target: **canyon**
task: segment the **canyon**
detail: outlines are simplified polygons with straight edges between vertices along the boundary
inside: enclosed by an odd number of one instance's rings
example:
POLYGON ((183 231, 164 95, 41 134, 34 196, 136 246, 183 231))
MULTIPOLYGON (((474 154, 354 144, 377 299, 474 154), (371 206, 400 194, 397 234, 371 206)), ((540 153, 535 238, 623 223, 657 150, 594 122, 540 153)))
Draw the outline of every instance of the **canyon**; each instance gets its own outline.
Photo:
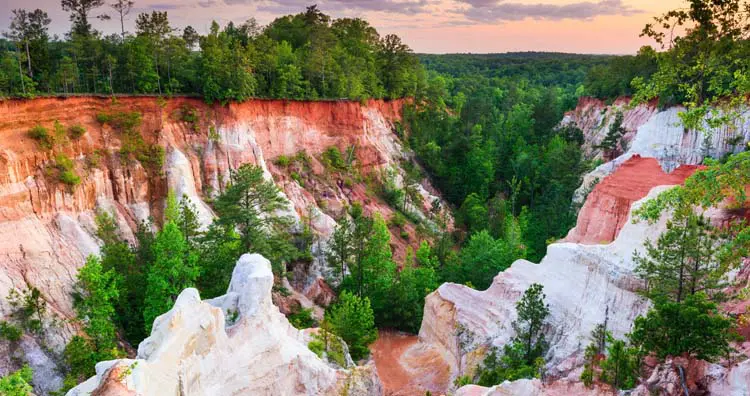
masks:
MULTIPOLYGON (((313 102, 257 100, 236 104, 210 106, 199 100, 188 98, 161 99, 154 97, 75 97, 0 101, 0 249, 0 318, 7 318, 13 309, 5 298, 12 290, 38 289, 48 308, 42 337, 24 337, 19 350, 1 342, 0 374, 17 369, 20 361, 26 360, 35 371, 34 383, 42 394, 59 388, 61 380, 54 363, 68 340, 79 330, 71 320, 75 317, 71 295, 76 274, 88 255, 99 253, 95 216, 102 210, 112 215, 126 239, 132 242, 138 223, 150 218, 160 222, 168 190, 179 198, 185 196, 197 207, 201 225, 206 226, 214 216, 206 201, 224 188, 232 170, 246 163, 262 166, 266 177, 275 181, 288 200, 288 214, 300 222, 304 215, 319 239, 313 248, 313 265, 291 280, 298 303, 312 307, 312 301, 330 301, 330 288, 321 283, 323 252, 336 223, 333 219, 355 201, 361 201, 367 213, 380 213, 387 219, 394 210, 367 190, 364 179, 347 184, 328 176, 320 155, 330 147, 354 152, 357 169, 368 175, 390 169, 401 175, 400 163, 411 159, 402 151, 393 127, 399 119, 403 101, 371 101, 365 104, 348 101, 327 101, 313 102), (121 157, 126 135, 112 123, 100 122, 107 116, 137 115, 140 120, 136 130, 146 144, 164 148, 163 165, 154 167, 147 161, 131 160, 121 157), (44 148, 27 134, 38 125, 53 131, 81 125, 86 132, 78 139, 59 138, 54 151, 44 148), (278 157, 303 155, 310 160, 311 171, 299 182, 274 162, 278 157), (70 157, 82 181, 76 186, 65 185, 54 178, 56 153, 70 157)), ((426 179, 419 188, 425 203, 419 215, 429 220, 431 203, 439 199, 426 179)), ((396 255, 403 254, 409 243, 396 231, 392 237, 396 255)))
MULTIPOLYGON (((586 154, 591 158, 603 158, 596 146, 604 138, 616 113, 622 112, 628 150, 587 174, 575 199, 581 206, 576 227, 562 240, 549 246, 547 255, 538 265, 521 259, 496 277, 488 290, 479 291, 463 285, 445 284, 428 296, 418 338, 386 333, 373 348, 374 363, 350 368, 334 367, 308 350, 309 334, 295 330, 272 303, 270 268, 261 256, 240 257, 227 295, 204 302, 193 288, 183 291, 172 310, 156 320, 152 335, 139 346, 135 359, 98 363, 96 375, 69 394, 179 394, 184 391, 199 394, 338 394, 345 388, 351 394, 424 395, 455 391, 457 395, 505 395, 608 394, 608 389, 585 389, 578 380, 591 329, 605 320, 616 337, 622 338, 650 304, 639 295, 632 254, 663 230, 666 218, 654 224, 632 221, 631 211, 669 186, 680 184, 700 167, 705 153, 715 157, 742 150, 750 139, 750 122, 741 119, 734 130, 719 129, 708 140, 677 125, 680 108, 659 109, 652 103, 629 107, 626 98, 610 104, 582 97, 577 108, 566 115, 563 125, 574 125, 584 132, 586 154), (544 333, 551 346, 546 356, 548 381, 520 380, 490 388, 471 386, 455 389, 453 380, 473 373, 489 349, 509 341, 516 301, 531 283, 542 283, 552 312, 544 333), (241 312, 236 322, 227 322, 228 309, 241 312)), ((353 147, 358 167, 366 174, 393 168, 400 183, 403 162, 414 160, 402 149, 397 132, 403 101, 338 101, 310 102, 254 100, 239 104, 209 106, 196 99, 116 98, 79 97, 0 101, 0 297, 15 289, 39 288, 51 314, 43 337, 24 336, 18 352, 0 342, 0 375, 18 368, 13 355, 23 354, 35 372, 34 380, 40 394, 56 389, 62 381, 55 371, 55 358, 78 328, 68 320, 75 316, 70 295, 77 270, 99 247, 94 219, 98 210, 110 212, 131 242, 138 223, 150 217, 160 220, 168 190, 195 202, 204 226, 214 217, 208 201, 226 186, 231 170, 244 163, 259 164, 289 200, 289 213, 301 223, 307 217, 320 242, 313 249, 313 265, 287 282, 302 305, 312 307, 314 302, 330 302, 331 292, 323 280, 323 252, 336 224, 335 219, 351 203, 361 200, 366 211, 389 218, 394 210, 368 191, 365 181, 330 180, 321 154, 331 146, 343 151, 353 147), (73 159, 82 179, 74 188, 55 181, 46 170, 55 158, 26 134, 37 124, 53 129, 55 123, 84 126, 86 135, 63 143, 59 149, 73 159), (163 166, 157 170, 139 161, 122 161, 117 154, 123 144, 121 132, 96 120, 99 113, 138 112, 143 117, 139 128, 145 142, 165 148, 163 166), (291 157, 304 151, 311 161, 309 174, 295 176, 276 161, 281 156, 291 157), (196 111, 197 121, 186 121, 181 114, 196 111)), ((740 394, 750 388, 747 359, 736 365, 701 367, 708 386, 718 394, 740 394)), ((432 203, 442 201, 427 179, 422 181, 419 191, 425 198, 418 215, 433 221, 432 203)), ((392 231, 392 247, 399 258, 414 241, 392 231)), ((668 369, 654 374, 653 383, 674 381, 668 369)), ((0 318, 9 314, 12 309, 4 299, 0 300, 0 318)))

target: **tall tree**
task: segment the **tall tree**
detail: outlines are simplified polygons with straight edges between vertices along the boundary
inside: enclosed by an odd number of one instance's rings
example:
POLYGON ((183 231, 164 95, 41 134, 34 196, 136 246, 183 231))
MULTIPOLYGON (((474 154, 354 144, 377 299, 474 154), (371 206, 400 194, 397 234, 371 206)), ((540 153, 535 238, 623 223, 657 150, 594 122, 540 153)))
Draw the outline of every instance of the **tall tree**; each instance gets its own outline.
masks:
POLYGON ((518 318, 511 324, 516 333, 515 339, 524 345, 524 359, 528 365, 534 364, 534 361, 544 353, 547 347, 547 343, 542 332, 544 324, 549 313, 549 307, 545 302, 545 296, 543 292, 543 286, 539 284, 532 284, 524 293, 521 299, 517 302, 516 307, 518 318))
POLYGON ((116 11, 119 16, 120 21, 121 25, 121 36, 123 41, 125 40, 126 32, 124 26, 124 22, 125 18, 130 12, 135 3, 133 0, 117 0, 109 5, 116 11))
POLYGON ((155 318, 171 309, 178 295, 186 288, 193 287, 199 274, 199 269, 197 265, 197 256, 189 252, 187 244, 176 223, 169 220, 157 235, 153 247, 154 260, 149 269, 147 283, 144 312, 143 311, 146 333, 150 332, 155 318))
MULTIPOLYGON (((89 22, 89 14, 95 9, 103 5, 104 5, 104 0, 61 0, 61 4, 64 11, 70 12, 70 19, 73 24, 71 31, 72 33, 87 37, 91 36, 93 32, 91 24, 89 22)), ((106 19, 106 16, 101 15, 96 18, 102 19, 106 19)))
POLYGON ((116 276, 113 270, 104 270, 100 259, 94 256, 89 256, 85 264, 79 271, 75 291, 75 307, 79 318, 85 322, 85 331, 92 341, 97 351, 109 352, 116 347, 115 309, 114 305, 119 296, 118 288, 116 284, 116 276))
POLYGON ((30 49, 33 41, 42 41, 42 44, 46 46, 48 27, 51 21, 46 12, 39 9, 29 12, 22 9, 13 9, 10 27, 10 32, 6 34, 8 38, 22 45, 25 49, 28 72, 29 77, 34 77, 32 65, 32 57, 30 49))
POLYGON ((343 283, 344 278, 347 274, 346 272, 347 268, 351 267, 352 257, 353 253, 352 228, 351 222, 345 217, 339 221, 329 242, 326 254, 327 262, 331 271, 339 284, 343 283))
POLYGON ((724 286, 724 275, 731 267, 729 263, 719 257, 721 241, 718 230, 715 230, 705 218, 689 213, 685 215, 678 215, 667 223, 667 229, 658 239, 655 246, 650 240, 645 243, 646 255, 642 256, 636 253, 634 259, 637 264, 636 272, 646 281, 646 293, 650 298, 665 297, 678 303, 684 300, 686 296, 702 292, 712 296, 724 286))

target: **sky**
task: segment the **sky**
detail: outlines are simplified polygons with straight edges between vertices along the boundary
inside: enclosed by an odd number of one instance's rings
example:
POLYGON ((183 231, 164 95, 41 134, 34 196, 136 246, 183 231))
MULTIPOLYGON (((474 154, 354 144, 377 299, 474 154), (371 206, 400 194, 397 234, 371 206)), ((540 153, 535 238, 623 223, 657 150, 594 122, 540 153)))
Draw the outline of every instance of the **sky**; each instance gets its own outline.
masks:
MULTIPOLYGON (((334 17, 360 17, 369 21, 382 35, 396 33, 415 51, 422 53, 481 53, 527 51, 546 51, 603 54, 633 54, 642 46, 654 43, 638 36, 643 27, 654 16, 684 6, 685 0, 337 0, 135 0, 135 7, 126 21, 126 29, 132 32, 136 14, 153 10, 167 11, 172 26, 181 29, 189 24, 202 33, 206 33, 213 19, 223 25, 231 21, 241 23, 253 16, 260 24, 267 24, 278 16, 301 12, 309 5, 316 3, 323 12, 334 17)), ((42 8, 52 17, 51 33, 61 35, 70 29, 68 16, 61 8, 59 0, 0 0, 0 19, 0 30, 7 29, 12 9, 21 8, 29 9, 42 8)), ((119 32, 119 21, 93 21, 94 27, 106 33, 119 32)), ((106 5, 96 10, 94 14, 113 13, 113 9, 106 5)))

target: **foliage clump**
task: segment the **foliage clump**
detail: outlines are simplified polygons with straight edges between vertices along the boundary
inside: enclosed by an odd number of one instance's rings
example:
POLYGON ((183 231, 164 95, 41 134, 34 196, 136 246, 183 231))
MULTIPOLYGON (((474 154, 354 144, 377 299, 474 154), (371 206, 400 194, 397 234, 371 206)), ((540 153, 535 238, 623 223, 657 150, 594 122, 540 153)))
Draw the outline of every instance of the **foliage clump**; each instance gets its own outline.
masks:
POLYGON ((478 384, 485 386, 491 386, 499 384, 507 380, 511 381, 523 378, 539 378, 543 373, 545 361, 543 357, 546 352, 548 345, 543 333, 543 327, 549 312, 549 307, 545 302, 545 297, 542 286, 538 284, 532 284, 524 293, 516 305, 518 319, 511 324, 516 334, 509 344, 504 345, 502 352, 494 350, 486 357, 478 372, 478 384))

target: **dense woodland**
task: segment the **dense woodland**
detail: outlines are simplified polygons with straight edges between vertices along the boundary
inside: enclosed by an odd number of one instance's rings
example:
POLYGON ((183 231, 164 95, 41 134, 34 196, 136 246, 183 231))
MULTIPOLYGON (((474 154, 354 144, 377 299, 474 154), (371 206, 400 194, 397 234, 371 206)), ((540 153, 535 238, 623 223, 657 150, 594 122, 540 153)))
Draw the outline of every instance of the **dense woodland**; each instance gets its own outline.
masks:
POLYGON ((62 8, 70 13, 71 29, 64 37, 50 37, 48 27, 51 21, 44 10, 14 10, 11 22, 0 45, 0 96, 32 96, 42 94, 111 93, 172 95, 177 94, 197 94, 209 101, 245 100, 252 97, 291 98, 297 99, 342 98, 352 99, 415 96, 424 80, 422 69, 408 47, 395 35, 381 36, 363 19, 332 19, 312 5, 303 13, 281 17, 262 28, 252 19, 238 25, 231 23, 222 27, 214 22, 205 36, 189 26, 178 28, 170 25, 167 12, 141 13, 135 17, 135 31, 105 36, 91 27, 90 20, 105 13, 118 28, 134 7, 132 0, 119 0, 110 5, 101 0, 62 0, 62 8))
MULTIPOLYGON (((317 323, 305 309, 288 316, 297 327, 321 326, 321 334, 333 333, 345 340, 354 359, 364 358, 380 327, 416 332, 421 322, 425 296, 446 281, 486 290, 495 275, 520 258, 539 261, 549 243, 563 237, 575 223, 578 208, 572 204, 573 193, 596 162, 582 156, 583 132, 558 126, 564 113, 586 94, 610 100, 626 94, 639 102, 658 98, 662 105, 684 103, 683 121, 687 127, 704 127, 695 120, 712 114, 711 108, 733 104, 750 90, 746 51, 750 20, 741 1, 689 0, 690 8, 661 16, 643 32, 665 48, 644 47, 637 55, 621 57, 534 53, 475 55, 416 55, 394 35, 381 36, 361 19, 332 19, 313 7, 300 14, 281 17, 262 28, 252 21, 240 25, 214 26, 204 37, 188 26, 180 31, 170 27, 166 12, 138 14, 135 32, 104 37, 87 22, 104 5, 102 0, 63 0, 62 6, 71 13, 71 30, 64 39, 48 37, 45 11, 15 11, 0 61, 0 96, 24 96, 65 93, 196 94, 213 103, 261 97, 304 99, 414 97, 397 129, 405 150, 413 152, 416 163, 406 166, 405 183, 399 187, 387 173, 371 179, 372 191, 398 213, 389 219, 367 213, 355 202, 340 219, 325 255, 339 299, 317 323), (410 214, 413 183, 426 175, 441 192, 455 218, 455 231, 437 221, 402 262, 395 262, 390 245, 391 231, 420 220, 410 214), (684 35, 665 35, 660 29, 674 26, 691 26, 684 35)), ((167 311, 182 288, 197 287, 205 299, 224 294, 237 258, 244 252, 259 252, 271 260, 277 278, 311 259, 314 236, 308 227, 293 230, 291 219, 277 215, 284 204, 277 187, 263 178, 261 168, 248 165, 233 171, 229 186, 209 201, 218 216, 206 231, 200 232, 193 203, 168 196, 164 218, 141 224, 134 245, 122 238, 111 215, 103 212, 96 218, 102 255, 90 257, 79 273, 74 300, 83 333, 73 338, 62 357, 67 389, 92 375, 95 362, 124 355, 122 342, 136 345, 148 335, 154 318, 167 311)), ((581 379, 586 385, 602 382, 623 390, 637 384, 643 358, 687 355, 711 361, 730 356, 734 322, 719 311, 716 305, 724 299, 725 274, 748 255, 748 229, 743 222, 719 231, 692 210, 695 206, 709 207, 728 197, 742 198, 750 173, 750 158, 744 153, 715 161, 707 159, 708 168, 640 210, 641 221, 653 221, 666 209, 675 213, 666 231, 658 240, 646 243, 646 255, 635 257, 645 296, 654 302, 654 308, 636 321, 627 339, 614 339, 603 322, 593 333, 581 379)), ((547 346, 543 331, 549 312, 542 285, 532 285, 518 302, 512 342, 490 352, 475 376, 458 378, 456 385, 475 383, 489 385, 520 378, 543 377, 547 346)), ((12 321, 0 322, 0 337, 17 343, 22 333, 43 334, 46 305, 36 289, 15 291, 8 300, 15 309, 12 321)), ((29 391, 30 373, 25 369, 0 380, 0 392, 23 396, 29 391)), ((102 114, 98 122, 129 131, 138 130, 139 114, 102 114)), ((322 159, 330 172, 349 171, 348 157, 332 147, 322 159)), ((326 339, 310 342, 312 351, 342 360, 326 339)), ((118 0, 113 6, 115 23, 126 17, 134 3, 118 0)), ((59 166, 62 183, 77 184, 73 166, 59 166)), ((45 149, 55 150, 39 129, 31 132, 45 149)), ((276 159, 278 165, 310 161, 303 156, 276 159)), ((714 118, 712 126, 732 122, 732 112, 714 118)), ((616 121, 611 135, 623 132, 616 121)), ((458 337, 469 337, 465 329, 457 329, 458 337)), ((289 293, 277 284, 274 293, 289 293)))

